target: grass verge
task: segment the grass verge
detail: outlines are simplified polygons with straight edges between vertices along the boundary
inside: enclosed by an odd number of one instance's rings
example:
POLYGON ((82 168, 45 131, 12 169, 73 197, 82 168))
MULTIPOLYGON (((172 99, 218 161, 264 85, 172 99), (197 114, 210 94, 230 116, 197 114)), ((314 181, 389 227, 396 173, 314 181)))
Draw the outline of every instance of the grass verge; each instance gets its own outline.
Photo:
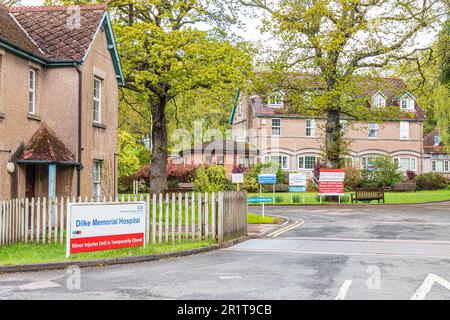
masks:
POLYGON ((23 243, 18 243, 0 248, 0 265, 12 265, 27 264, 42 263, 61 262, 83 260, 89 260, 113 258, 137 256, 143 255, 167 253, 188 250, 213 245, 214 241, 198 241, 196 242, 184 242, 177 244, 148 245, 145 247, 136 247, 112 250, 73 254, 68 260, 65 256, 66 250, 65 244, 51 244, 23 243))
POLYGON ((248 213, 247 218, 247 223, 250 224, 274 224, 278 222, 279 222, 280 219, 272 216, 267 216, 263 217, 260 215, 255 214, 251 213, 248 213))
MULTIPOLYGON (((388 205, 389 203, 398 204, 408 204, 450 200, 450 189, 443 189, 441 190, 437 190, 409 192, 385 192, 385 201, 388 205)), ((318 193, 314 192, 308 192, 306 193, 297 193, 295 194, 301 198, 300 202, 295 204, 320 204, 320 202, 317 198, 318 193)), ((277 200, 276 204, 291 204, 291 195, 295 195, 288 193, 276 193, 275 196, 277 200)), ((249 193, 247 197, 259 197, 259 193, 249 193)), ((272 197, 273 193, 263 193, 263 197, 272 197)), ((347 192, 346 195, 349 196, 353 192, 347 192)), ((377 204, 377 201, 372 202, 377 204)), ((345 202, 348 204, 352 202, 345 202)))

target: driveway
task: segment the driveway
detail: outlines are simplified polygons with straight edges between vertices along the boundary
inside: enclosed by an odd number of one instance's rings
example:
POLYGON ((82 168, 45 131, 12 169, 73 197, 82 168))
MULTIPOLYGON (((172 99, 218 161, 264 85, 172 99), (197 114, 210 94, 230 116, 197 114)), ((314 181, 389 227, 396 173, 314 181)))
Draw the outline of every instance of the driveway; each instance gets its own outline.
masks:
MULTIPOLYGON (((248 241, 227 249, 176 259, 102 268, 80 269, 80 288, 73 287, 74 272, 59 271, 0 275, 0 298, 33 299, 41 298, 58 299, 92 299, 101 298, 124 299, 381 299, 450 299, 450 237, 450 202, 430 205, 357 207, 353 208, 276 207, 266 208, 266 212, 285 216, 304 223, 278 236, 248 241)), ((251 212, 257 212, 257 208, 253 207, 251 212)))

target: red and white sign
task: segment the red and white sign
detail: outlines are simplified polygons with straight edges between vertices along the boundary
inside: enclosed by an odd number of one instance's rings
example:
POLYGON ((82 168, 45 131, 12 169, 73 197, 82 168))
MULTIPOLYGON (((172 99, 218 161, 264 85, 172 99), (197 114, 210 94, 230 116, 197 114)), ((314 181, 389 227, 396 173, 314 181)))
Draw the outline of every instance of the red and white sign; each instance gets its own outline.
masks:
POLYGON ((319 179, 319 193, 322 195, 344 195, 344 187, 345 169, 321 169, 319 179))
POLYGON ((68 203, 67 230, 67 241, 66 256, 75 253, 115 249, 145 245, 145 222, 146 202, 135 202, 131 203, 68 203))

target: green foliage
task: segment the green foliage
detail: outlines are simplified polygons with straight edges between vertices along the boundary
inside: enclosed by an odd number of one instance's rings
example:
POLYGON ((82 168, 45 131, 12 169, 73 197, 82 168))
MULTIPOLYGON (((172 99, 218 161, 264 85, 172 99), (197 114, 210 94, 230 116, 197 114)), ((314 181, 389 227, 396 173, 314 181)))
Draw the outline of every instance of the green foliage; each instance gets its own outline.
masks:
POLYGON ((345 167, 345 173, 344 186, 346 190, 354 190, 362 184, 363 180, 362 174, 360 169, 351 167, 347 167, 346 169, 345 167))
POLYGON ((275 196, 275 203, 283 203, 284 199, 284 197, 280 196, 275 196))
POLYGON ((367 108, 367 101, 370 97, 366 89, 369 85, 376 91, 381 86, 377 81, 370 83, 370 74, 374 75, 394 61, 410 58, 416 53, 408 48, 409 40, 428 27, 439 23, 442 12, 441 6, 436 2, 426 7, 419 5, 413 0, 394 0, 387 3, 383 1, 336 1, 332 0, 312 1, 296 1, 286 0, 274 1, 247 0, 242 1, 250 7, 262 9, 268 16, 264 21, 263 31, 270 33, 275 39, 279 40, 279 45, 273 50, 267 49, 258 63, 259 69, 271 71, 259 74, 261 90, 257 92, 267 92, 288 88, 289 92, 286 101, 302 115, 314 116, 326 119, 326 134, 324 150, 326 167, 340 167, 348 144, 342 133, 341 117, 345 117, 352 121, 380 121, 386 118, 392 118, 400 113, 398 107, 388 106, 384 108, 367 108), (314 73, 313 77, 305 76, 304 70, 314 73))
POLYGON ((202 192, 214 192, 226 190, 229 190, 231 186, 229 181, 226 177, 226 172, 223 166, 214 164, 206 167, 205 166, 201 166, 197 169, 195 178, 194 183, 196 190, 202 192))
POLYGON ((445 179, 444 175, 435 172, 432 172, 428 173, 424 173, 419 175, 414 178, 414 183, 415 181, 418 189, 431 190, 443 189, 447 187, 447 183, 445 179))
POLYGON ((118 139, 118 172, 120 177, 128 176, 135 173, 139 170, 140 164, 138 154, 139 156, 139 149, 135 138, 129 133, 123 130, 119 130, 118 139))
MULTIPOLYGON (((278 162, 265 162, 261 163, 258 163, 253 166, 250 171, 244 174, 244 182, 242 186, 243 189, 249 192, 254 192, 259 191, 258 176, 261 173, 276 173, 277 185, 281 188, 285 191, 284 182, 286 177, 286 173, 282 169, 278 162)), ((264 190, 267 189, 264 185, 263 187, 264 190)))
POLYGON ((299 203, 301 202, 301 198, 300 195, 295 194, 295 195, 292 196, 292 202, 295 203, 299 203))
POLYGON ((396 183, 402 180, 402 174, 397 170, 399 169, 398 164, 396 164, 390 156, 380 156, 374 159, 373 163, 376 169, 372 171, 365 169, 361 172, 363 180, 362 185, 364 187, 392 187, 396 183))

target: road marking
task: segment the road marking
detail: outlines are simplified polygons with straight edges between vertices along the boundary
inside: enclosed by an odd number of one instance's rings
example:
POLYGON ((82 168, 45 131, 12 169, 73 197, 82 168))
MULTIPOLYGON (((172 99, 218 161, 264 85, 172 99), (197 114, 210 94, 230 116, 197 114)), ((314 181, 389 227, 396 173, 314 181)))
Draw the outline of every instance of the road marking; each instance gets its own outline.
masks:
POLYGON ((17 288, 20 290, 34 290, 51 288, 60 287, 61 285, 55 282, 51 281, 35 281, 37 282, 32 282, 22 285, 17 288))
POLYGON ((336 300, 345 300, 345 298, 350 287, 352 283, 352 280, 345 280, 343 284, 340 288, 339 292, 335 299, 336 300))
POLYGON ((234 279, 242 279, 242 276, 219 276, 219 279, 225 280, 234 279))
POLYGON ((276 237, 284 233, 304 224, 304 220, 296 220, 295 222, 285 227, 275 231, 267 235, 269 237, 276 237))
POLYGON ((450 241, 442 240, 431 240, 409 239, 390 239, 388 238, 384 239, 370 238, 349 238, 327 237, 292 237, 286 236, 288 237, 283 237, 283 240, 309 240, 332 241, 345 241, 360 242, 389 243, 402 243, 425 244, 435 244, 450 245, 450 241))
POLYGON ((425 279, 421 286, 419 287, 411 298, 411 300, 421 300, 425 299, 427 295, 431 290, 434 284, 438 283, 447 289, 450 290, 450 282, 435 274, 430 273, 425 279))

